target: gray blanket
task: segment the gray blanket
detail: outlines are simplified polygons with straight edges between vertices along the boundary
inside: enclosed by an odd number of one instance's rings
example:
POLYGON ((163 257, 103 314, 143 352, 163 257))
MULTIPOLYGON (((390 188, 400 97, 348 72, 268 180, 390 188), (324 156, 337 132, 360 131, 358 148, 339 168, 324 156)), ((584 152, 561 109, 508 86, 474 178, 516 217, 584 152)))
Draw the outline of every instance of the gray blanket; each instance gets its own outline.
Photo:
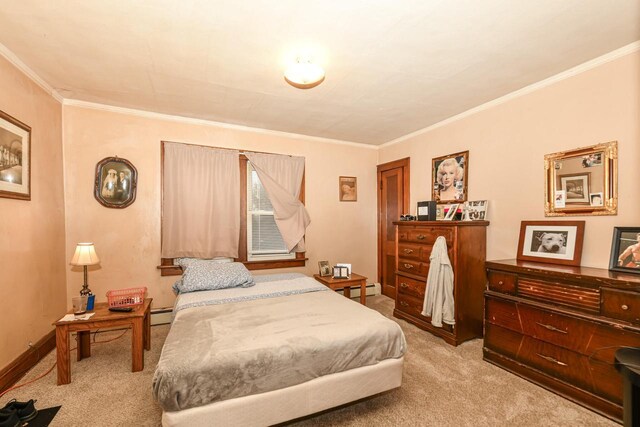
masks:
POLYGON ((175 411, 205 405, 213 402, 270 391, 302 383, 324 375, 375 364, 385 359, 403 357, 406 346, 405 339, 399 325, 376 312, 333 292, 311 292, 302 294, 217 305, 200 306, 183 310, 177 314, 164 346, 153 381, 154 396, 165 411, 175 411))

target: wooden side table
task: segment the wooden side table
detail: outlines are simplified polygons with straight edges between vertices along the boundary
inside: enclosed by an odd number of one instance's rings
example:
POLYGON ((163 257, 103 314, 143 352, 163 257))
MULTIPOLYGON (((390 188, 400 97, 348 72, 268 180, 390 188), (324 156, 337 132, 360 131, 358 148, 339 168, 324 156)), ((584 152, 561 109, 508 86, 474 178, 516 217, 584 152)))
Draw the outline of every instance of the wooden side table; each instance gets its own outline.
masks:
POLYGON ((314 278, 321 283, 333 290, 342 289, 345 297, 350 298, 350 288, 360 286, 360 303, 366 306, 366 283, 367 277, 352 273, 350 278, 342 279, 333 278, 333 276, 321 276, 315 273, 314 278))
POLYGON ((90 330, 95 329, 123 326, 132 328, 132 372, 142 371, 144 367, 144 355, 143 348, 150 351, 150 306, 153 298, 146 298, 142 304, 137 306, 130 312, 112 312, 108 310, 108 303, 104 302, 95 304, 94 314, 89 320, 59 321, 53 323, 56 327, 57 377, 57 385, 69 384, 71 380, 70 357, 70 332, 77 332, 78 341, 77 348, 77 361, 91 356, 90 339, 90 330))

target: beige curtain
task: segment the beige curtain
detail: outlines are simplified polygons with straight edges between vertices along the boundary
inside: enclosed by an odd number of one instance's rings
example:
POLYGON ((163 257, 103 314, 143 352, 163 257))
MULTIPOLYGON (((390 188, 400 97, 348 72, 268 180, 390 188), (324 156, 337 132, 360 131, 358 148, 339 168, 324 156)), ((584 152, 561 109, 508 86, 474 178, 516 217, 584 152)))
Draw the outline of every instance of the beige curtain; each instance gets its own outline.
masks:
POLYGON ((310 218, 304 206, 299 199, 304 168, 304 157, 298 157, 257 153, 244 153, 250 161, 267 193, 274 209, 274 216, 276 224, 289 251, 304 252, 304 236, 306 228, 310 223, 310 218))
POLYGON ((238 257, 240 226, 240 189, 239 152, 235 150, 224 150, 185 144, 171 143, 164 143, 163 202, 162 235, 162 257, 168 258, 185 257, 205 258, 222 257, 238 257))

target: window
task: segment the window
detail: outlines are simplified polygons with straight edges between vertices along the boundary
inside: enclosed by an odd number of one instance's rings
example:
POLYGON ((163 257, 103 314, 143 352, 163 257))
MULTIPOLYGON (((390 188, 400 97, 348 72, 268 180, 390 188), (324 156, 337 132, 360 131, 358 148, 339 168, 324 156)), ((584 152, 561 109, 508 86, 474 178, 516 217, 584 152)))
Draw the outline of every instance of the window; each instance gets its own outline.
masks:
MULTIPOLYGON (((240 230, 238 262, 243 262, 249 270, 258 270, 275 268, 304 267, 306 263, 306 254, 302 252, 288 253, 279 231, 275 223, 273 209, 269 199, 257 175, 244 155, 240 155, 239 163, 240 181, 240 230)), ((174 264, 174 258, 162 258, 160 268, 162 276, 181 275, 183 270, 174 264)), ((300 199, 304 204, 305 194, 305 178, 303 174, 300 195, 300 199)), ((164 142, 162 148, 164 157, 164 142)))
POLYGON ((275 222, 273 208, 266 192, 256 172, 247 161, 247 261, 295 259, 295 253, 290 253, 287 249, 275 222))

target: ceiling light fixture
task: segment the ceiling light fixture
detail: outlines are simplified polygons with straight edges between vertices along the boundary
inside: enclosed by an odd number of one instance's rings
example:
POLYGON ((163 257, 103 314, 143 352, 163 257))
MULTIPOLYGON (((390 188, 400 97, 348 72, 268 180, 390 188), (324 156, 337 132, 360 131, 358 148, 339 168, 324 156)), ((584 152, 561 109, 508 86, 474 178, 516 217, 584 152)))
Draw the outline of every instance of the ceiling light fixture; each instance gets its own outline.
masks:
POLYGON ((317 86, 323 82, 325 78, 325 73, 323 68, 316 64, 312 63, 309 59, 297 58, 296 62, 287 68, 284 75, 286 82, 295 87, 301 89, 309 89, 317 86))

